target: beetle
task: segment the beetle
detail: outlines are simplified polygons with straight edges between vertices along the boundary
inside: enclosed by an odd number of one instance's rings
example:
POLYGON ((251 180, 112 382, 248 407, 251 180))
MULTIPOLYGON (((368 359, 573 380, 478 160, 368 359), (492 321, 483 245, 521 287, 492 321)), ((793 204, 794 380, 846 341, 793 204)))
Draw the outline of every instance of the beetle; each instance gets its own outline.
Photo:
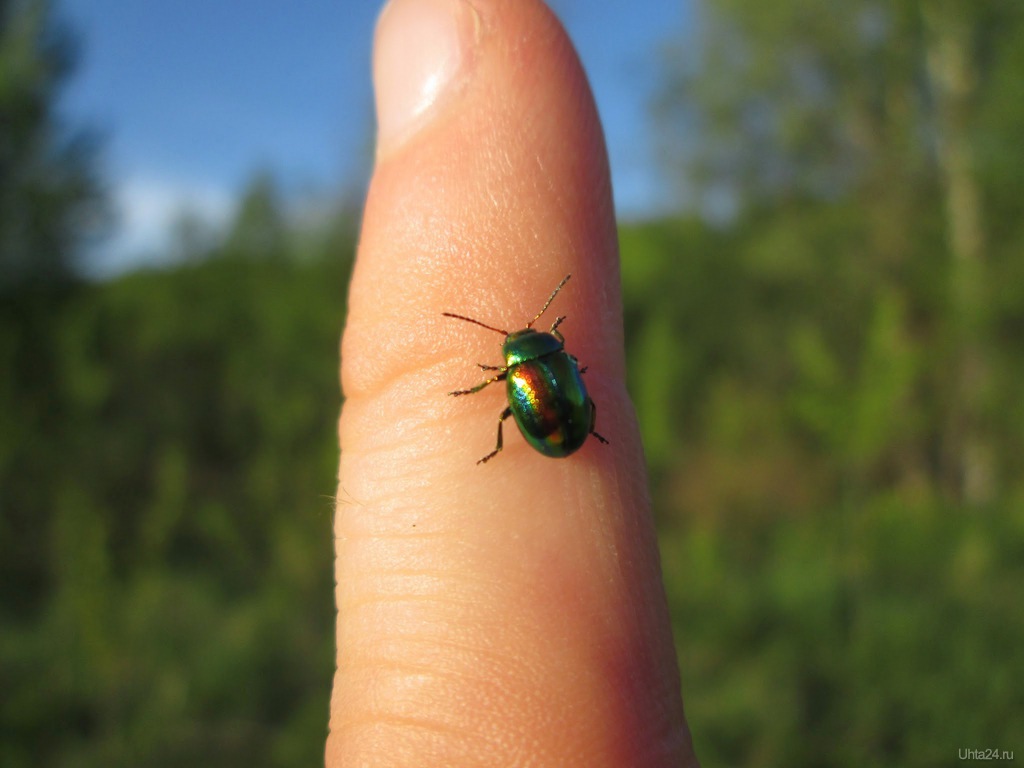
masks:
POLYGON ((502 428, 505 420, 512 416, 526 441, 536 450, 548 457, 564 458, 578 450, 590 434, 605 445, 609 441, 595 431, 596 406, 589 396, 582 377, 588 368, 579 368, 578 360, 565 350, 565 339, 557 328, 567 317, 557 317, 548 332, 537 331, 531 327, 541 317, 570 278, 571 273, 560 282, 537 314, 523 329, 511 333, 462 315, 445 312, 443 316, 463 320, 505 335, 501 351, 506 363, 502 366, 478 365, 483 371, 496 371, 496 375, 469 389, 448 392, 450 396, 461 396, 475 393, 495 382, 506 380, 508 405, 499 416, 496 448, 477 462, 482 465, 499 453, 503 446, 502 428))

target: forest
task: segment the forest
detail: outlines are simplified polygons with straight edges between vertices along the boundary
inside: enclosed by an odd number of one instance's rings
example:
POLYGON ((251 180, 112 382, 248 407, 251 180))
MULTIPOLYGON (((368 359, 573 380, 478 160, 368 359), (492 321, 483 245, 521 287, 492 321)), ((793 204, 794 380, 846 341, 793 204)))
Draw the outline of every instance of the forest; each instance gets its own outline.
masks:
MULTIPOLYGON (((697 752, 705 766, 929 766, 954 764, 961 749, 1024 750, 1024 397, 1024 6, 1017 0, 702 1, 698 44, 669 41, 661 55, 659 97, 651 106, 651 133, 677 194, 672 213, 619 225, 630 390, 641 422, 686 705, 697 752)), ((224 231, 206 239, 184 220, 162 264, 100 281, 87 278, 81 263, 110 216, 93 135, 57 121, 56 100, 75 69, 76 40, 44 1, 0 0, 0 766, 302 766, 322 763, 334 653, 332 520, 337 463, 338 347, 359 214, 339 201, 332 216, 313 221, 294 214, 270 172, 256 173, 224 231)))

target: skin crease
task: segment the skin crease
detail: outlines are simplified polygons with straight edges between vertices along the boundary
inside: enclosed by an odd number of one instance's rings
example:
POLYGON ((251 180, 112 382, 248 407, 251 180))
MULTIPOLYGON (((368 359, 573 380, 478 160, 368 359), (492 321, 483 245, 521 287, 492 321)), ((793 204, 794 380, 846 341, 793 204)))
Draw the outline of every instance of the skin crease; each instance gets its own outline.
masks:
POLYGON ((411 130, 382 144, 367 201, 342 346, 342 383, 346 399, 340 423, 341 460, 335 525, 338 657, 326 754, 326 766, 696 766, 685 718, 646 487, 646 474, 636 421, 625 387, 617 244, 605 147, 593 100, 575 53, 556 19, 539 0, 473 0, 476 41, 459 80, 411 130), (503 382, 457 399, 445 395, 487 379, 475 363, 501 364, 501 335, 440 314, 453 311, 511 331, 522 328, 567 273, 574 274, 538 325, 543 331, 561 314, 567 350, 589 368, 585 382, 598 408, 597 430, 612 442, 603 446, 593 438, 568 459, 548 459, 527 446, 511 419, 505 425, 505 449, 482 467, 475 462, 494 447, 498 416, 506 404, 503 382))

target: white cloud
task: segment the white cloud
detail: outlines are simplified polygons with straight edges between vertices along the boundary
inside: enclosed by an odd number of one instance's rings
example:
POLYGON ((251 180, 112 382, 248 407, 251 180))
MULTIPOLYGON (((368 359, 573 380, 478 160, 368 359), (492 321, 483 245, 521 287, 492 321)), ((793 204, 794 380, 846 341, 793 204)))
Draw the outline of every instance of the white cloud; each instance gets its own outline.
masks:
POLYGON ((88 260, 88 272, 98 277, 109 277, 134 268, 165 262, 174 255, 171 250, 174 225, 185 215, 192 216, 215 229, 224 224, 233 211, 234 198, 228 189, 208 183, 148 176, 127 177, 113 188, 111 198, 115 218, 113 235, 93 251, 88 260))

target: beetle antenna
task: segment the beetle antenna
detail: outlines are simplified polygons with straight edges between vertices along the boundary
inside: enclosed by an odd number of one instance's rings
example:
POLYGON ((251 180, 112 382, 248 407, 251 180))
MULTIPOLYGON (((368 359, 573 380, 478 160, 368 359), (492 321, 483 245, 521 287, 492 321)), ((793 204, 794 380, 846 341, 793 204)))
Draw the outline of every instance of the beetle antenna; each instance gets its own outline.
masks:
POLYGON ((508 337, 509 333, 507 331, 487 325, 477 320, 464 316, 451 313, 445 312, 441 315, 448 317, 459 319, 478 325, 485 328, 502 334, 508 337))
POLYGON ((569 274, 562 280, 549 297, 540 311, 525 327, 529 328, 543 315, 554 299, 557 294, 570 278, 572 274, 569 274))

